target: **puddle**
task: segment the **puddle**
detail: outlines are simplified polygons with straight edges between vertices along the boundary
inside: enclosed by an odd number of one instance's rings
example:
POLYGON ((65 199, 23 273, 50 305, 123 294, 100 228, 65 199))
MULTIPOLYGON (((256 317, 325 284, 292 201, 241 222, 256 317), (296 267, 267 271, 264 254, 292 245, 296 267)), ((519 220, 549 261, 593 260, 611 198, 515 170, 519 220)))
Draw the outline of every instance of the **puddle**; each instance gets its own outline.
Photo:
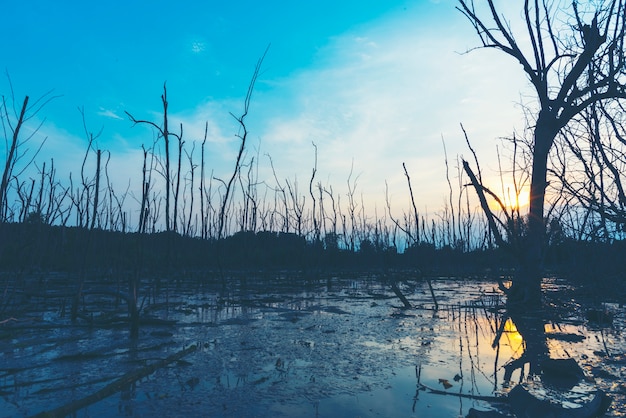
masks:
MULTIPOLYGON (((497 400, 522 380, 535 394, 548 393, 528 379, 531 365, 507 366, 531 348, 512 320, 503 318, 502 300, 491 282, 439 278, 432 281, 441 308, 435 312, 426 282, 403 282, 401 289, 416 309, 405 310, 389 286, 372 279, 350 280, 335 278, 298 284, 276 279, 271 285, 250 280, 244 285, 212 289, 209 285, 172 288, 152 292, 145 311, 152 318, 170 321, 142 324, 138 341, 131 341, 125 324, 105 328, 83 322, 73 326, 59 308, 63 301, 51 297, 26 310, 9 314, 17 320, 0 327, 0 417, 33 415, 91 395, 125 374, 194 345, 197 350, 78 412, 76 416, 210 416, 214 417, 257 416, 287 417, 298 416, 345 417, 355 416, 464 417, 471 408, 509 413, 507 404, 497 400)), ((589 388, 600 387, 615 400, 607 416, 626 416, 624 377, 624 310, 618 305, 608 306, 613 315, 612 325, 594 325, 586 320, 579 304, 576 310, 569 309, 553 313, 543 324, 545 335, 541 347, 550 358, 573 358, 596 383, 581 383, 569 391, 581 395, 568 401, 580 401, 589 388)), ((551 289, 567 285, 552 282, 551 289)), ((106 310, 114 310, 109 297, 106 310)))

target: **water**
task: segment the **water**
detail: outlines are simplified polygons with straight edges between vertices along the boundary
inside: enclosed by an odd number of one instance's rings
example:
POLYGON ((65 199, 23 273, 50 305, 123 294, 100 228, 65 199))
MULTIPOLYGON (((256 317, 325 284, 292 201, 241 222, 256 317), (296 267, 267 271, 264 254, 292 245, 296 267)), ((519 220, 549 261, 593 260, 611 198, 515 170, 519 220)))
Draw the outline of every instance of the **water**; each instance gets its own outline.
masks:
MULTIPOLYGON (((37 307, 11 315, 17 318, 0 329, 0 416, 27 416, 55 408, 93 393, 123 375, 195 344, 198 350, 77 413, 77 417, 106 416, 318 417, 465 417, 470 408, 508 412, 507 405, 482 398, 503 396, 518 382, 527 378, 528 368, 520 368, 507 377, 505 365, 523 354, 527 345, 511 320, 503 321, 503 300, 490 281, 439 279, 432 280, 440 307, 436 312, 427 287, 423 281, 405 281, 400 286, 416 309, 404 310, 389 285, 370 278, 352 279, 329 278, 324 280, 293 283, 286 279, 233 281, 227 288, 191 285, 170 289, 145 288, 145 314, 171 322, 141 326, 139 340, 131 342, 126 325, 106 326, 71 325, 59 307, 62 299, 49 298, 38 302, 37 307), (498 329, 502 330, 499 340, 493 345, 498 329)), ((551 358, 574 358, 605 391, 613 392, 615 401, 609 416, 624 416, 623 397, 623 310, 619 305, 608 306, 616 315, 612 326, 591 326, 582 320, 581 306, 571 300, 545 323, 545 344, 551 358)), ((111 298, 91 296, 95 301, 84 305, 95 317, 124 311, 111 298)), ((566 290, 562 284, 553 284, 546 291, 566 290)), ((581 393, 587 390, 583 386, 573 388, 581 393)))

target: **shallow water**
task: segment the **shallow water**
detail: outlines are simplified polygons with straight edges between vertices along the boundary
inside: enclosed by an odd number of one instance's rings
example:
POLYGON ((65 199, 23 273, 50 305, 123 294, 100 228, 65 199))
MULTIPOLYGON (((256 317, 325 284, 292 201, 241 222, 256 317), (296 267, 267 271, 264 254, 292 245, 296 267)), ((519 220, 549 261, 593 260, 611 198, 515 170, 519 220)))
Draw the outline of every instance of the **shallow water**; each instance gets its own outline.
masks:
MULTIPOLYGON (((507 414, 507 405, 476 398, 504 396, 513 385, 526 378, 528 370, 517 370, 505 381, 505 364, 521 356, 526 345, 512 322, 505 322, 497 345, 492 345, 502 321, 503 301, 492 282, 441 278, 432 280, 440 310, 435 309, 425 281, 405 281, 399 286, 416 309, 404 309, 389 285, 370 278, 346 279, 330 277, 324 280, 293 283, 286 279, 234 281, 226 287, 180 286, 175 289, 145 289, 144 313, 173 323, 141 326, 139 340, 131 342, 126 325, 106 327, 70 324, 55 297, 36 302, 37 309, 9 314, 17 319, 0 328, 0 416, 27 416, 55 408, 95 392, 124 374, 195 344, 198 350, 142 379, 126 389, 79 411, 77 416, 147 416, 284 417, 303 416, 336 417, 379 416, 424 417, 464 417, 471 407, 484 410, 495 409, 507 414)), ((618 304, 607 307, 615 314, 612 326, 590 324, 582 319, 582 307, 571 299, 546 320, 547 346, 551 358, 574 358, 591 378, 615 399, 609 416, 624 416, 624 311, 618 304)), ((96 317, 104 311, 124 311, 111 299, 83 305, 96 317)), ((545 291, 554 293, 567 287, 561 282, 547 282, 545 291)), ((584 382, 572 389, 584 395, 584 382)))

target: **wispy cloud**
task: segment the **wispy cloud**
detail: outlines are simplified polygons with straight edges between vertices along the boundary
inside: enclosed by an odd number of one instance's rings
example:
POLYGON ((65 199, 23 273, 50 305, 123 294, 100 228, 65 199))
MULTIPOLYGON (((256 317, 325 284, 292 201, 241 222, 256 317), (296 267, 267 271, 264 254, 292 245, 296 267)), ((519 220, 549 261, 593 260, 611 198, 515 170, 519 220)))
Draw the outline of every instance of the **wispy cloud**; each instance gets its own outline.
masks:
POLYGON ((191 50, 194 54, 198 54, 203 52, 206 50, 206 46, 205 42, 197 40, 191 42, 191 50))
POLYGON ((457 154, 468 154, 459 124, 464 123, 481 155, 492 161, 494 138, 511 133, 521 119, 515 104, 524 85, 524 77, 514 64, 497 55, 482 51, 462 55, 456 52, 465 48, 471 30, 450 30, 458 21, 453 21, 448 25, 417 26, 413 15, 390 20, 338 37, 320 53, 318 65, 275 84, 272 91, 264 94, 264 102, 254 105, 254 111, 260 111, 259 126, 265 148, 281 166, 283 172, 309 175, 313 162, 312 141, 319 145, 319 170, 336 184, 345 184, 354 160, 354 170, 361 175, 359 182, 365 193, 383 198, 386 179, 395 195, 406 194, 406 184, 401 165, 404 161, 413 172, 420 201, 439 206, 446 189, 442 136, 445 140, 452 165, 457 154), (518 71, 517 83, 511 81, 510 71, 518 71))
MULTIPOLYGON (((516 64, 491 51, 476 51, 466 55, 457 53, 475 45, 471 28, 459 13, 444 24, 436 18, 430 23, 409 14, 393 16, 333 38, 318 54, 313 66, 296 72, 280 80, 271 79, 271 70, 262 74, 254 94, 248 119, 249 139, 249 155, 255 154, 259 145, 259 179, 271 181, 273 176, 266 153, 272 157, 279 179, 296 178, 303 184, 308 182, 314 162, 314 142, 318 150, 318 171, 316 179, 345 197, 349 175, 353 183, 357 177, 358 195, 363 194, 367 208, 382 211, 386 183, 395 206, 408 207, 408 194, 401 164, 405 162, 413 180, 414 189, 420 208, 439 209, 447 192, 442 138, 446 144, 452 176, 456 171, 456 155, 469 155, 459 124, 463 122, 487 170, 495 170, 495 139, 522 126, 521 112, 515 106, 526 81, 516 64)), ((199 160, 200 146, 208 123, 207 143, 205 153, 207 171, 221 178, 231 172, 239 144, 237 123, 230 113, 238 115, 244 105, 241 98, 208 99, 194 109, 170 114, 170 125, 178 127, 182 122, 187 151, 195 143, 195 158, 199 160)), ((126 150, 116 149, 112 164, 119 168, 116 176, 136 177, 141 163, 136 147, 128 146, 126 150)), ((139 144, 145 141, 145 131, 135 128, 126 138, 127 144, 139 144)), ((102 109, 100 115, 120 119, 115 112, 102 109)))
POLYGON ((104 107, 100 107, 98 112, 96 113, 99 115, 108 118, 119 120, 123 120, 124 118, 120 116, 112 110, 103 108, 104 107))

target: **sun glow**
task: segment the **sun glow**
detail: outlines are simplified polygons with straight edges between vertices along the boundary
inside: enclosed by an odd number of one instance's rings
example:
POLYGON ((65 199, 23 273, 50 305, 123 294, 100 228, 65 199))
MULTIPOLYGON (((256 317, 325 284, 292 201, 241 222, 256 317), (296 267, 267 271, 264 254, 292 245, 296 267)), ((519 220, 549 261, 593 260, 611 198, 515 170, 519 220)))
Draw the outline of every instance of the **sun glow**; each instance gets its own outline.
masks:
MULTIPOLYGON (((505 183, 500 188, 499 192, 495 192, 499 189, 491 189, 495 193, 496 193, 507 211, 522 209, 528 207, 529 203, 529 191, 527 187, 520 187, 518 184, 517 192, 514 184, 510 183, 505 183)), ((497 211, 502 209, 500 205, 496 200, 492 198, 489 203, 490 208, 497 211)))

